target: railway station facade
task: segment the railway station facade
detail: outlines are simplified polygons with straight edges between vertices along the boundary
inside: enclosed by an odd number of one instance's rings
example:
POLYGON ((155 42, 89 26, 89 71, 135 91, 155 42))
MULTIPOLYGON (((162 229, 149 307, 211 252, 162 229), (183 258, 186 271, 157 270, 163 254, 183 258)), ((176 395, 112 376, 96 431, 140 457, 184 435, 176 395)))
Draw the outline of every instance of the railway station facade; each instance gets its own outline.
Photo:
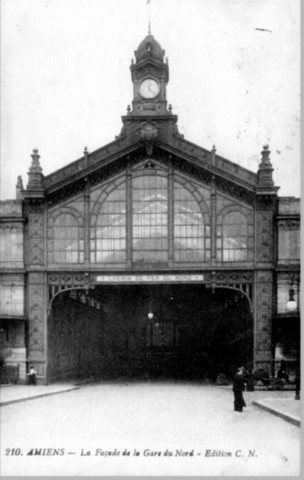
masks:
POLYGON ((280 359, 286 360, 292 371, 300 357, 300 200, 293 197, 280 197, 272 176, 273 170, 268 145, 263 146, 256 173, 218 155, 215 148, 208 150, 189 142, 179 133, 176 116, 167 102, 166 88, 169 80, 169 67, 160 45, 150 33, 140 44, 131 65, 131 75, 134 88, 132 106, 122 118, 123 127, 114 141, 93 152, 85 150, 83 157, 44 177, 38 151, 33 150, 26 189, 19 176, 16 188, 16 199, 0 201, 0 334, 2 362, 19 367, 20 381, 25 381, 28 368, 34 365, 40 384, 79 378, 150 378, 213 379, 220 373, 230 375, 239 364, 254 368, 262 367, 275 374, 280 359))

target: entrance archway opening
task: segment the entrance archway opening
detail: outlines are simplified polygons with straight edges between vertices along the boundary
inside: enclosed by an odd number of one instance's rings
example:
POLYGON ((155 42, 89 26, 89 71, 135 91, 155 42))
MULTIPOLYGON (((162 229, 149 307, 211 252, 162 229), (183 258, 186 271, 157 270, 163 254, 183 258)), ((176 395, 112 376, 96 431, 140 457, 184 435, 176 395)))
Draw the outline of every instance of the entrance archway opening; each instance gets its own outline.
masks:
POLYGON ((253 360, 253 320, 248 299, 241 291, 223 288, 212 290, 201 284, 138 284, 134 285, 109 285, 97 286, 87 294, 84 290, 73 290, 62 292, 53 300, 48 322, 48 375, 49 381, 80 378, 157 380, 164 379, 199 381, 206 379, 214 381, 220 373, 230 377, 239 364, 251 369, 253 360))

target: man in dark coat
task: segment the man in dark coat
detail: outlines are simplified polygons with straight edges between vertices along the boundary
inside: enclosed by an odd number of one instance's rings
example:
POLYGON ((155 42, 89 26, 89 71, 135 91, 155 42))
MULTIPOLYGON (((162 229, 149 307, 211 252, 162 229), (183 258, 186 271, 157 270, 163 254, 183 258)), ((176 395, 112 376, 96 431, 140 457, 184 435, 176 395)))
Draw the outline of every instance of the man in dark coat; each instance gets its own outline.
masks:
POLYGON ((246 391, 254 391, 254 379, 252 370, 247 370, 245 373, 245 381, 246 391))
POLYGON ((244 385, 245 381, 244 382, 243 368, 239 366, 233 380, 234 403, 234 410, 240 412, 242 412, 244 407, 246 406, 243 396, 244 385))
POLYGON ((277 377, 281 379, 283 379, 289 384, 290 384, 289 377, 286 370, 286 364, 284 360, 281 361, 280 369, 278 371, 277 377))
POLYGON ((34 368, 35 367, 31 366, 30 369, 29 373, 26 374, 29 376, 29 385, 36 385, 36 373, 37 373, 34 368))

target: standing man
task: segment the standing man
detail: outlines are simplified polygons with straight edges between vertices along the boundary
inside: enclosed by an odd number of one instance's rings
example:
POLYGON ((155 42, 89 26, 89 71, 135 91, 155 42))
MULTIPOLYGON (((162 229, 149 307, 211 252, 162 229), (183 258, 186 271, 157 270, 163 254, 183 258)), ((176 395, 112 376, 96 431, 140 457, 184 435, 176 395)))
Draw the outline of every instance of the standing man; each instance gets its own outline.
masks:
POLYGON ((234 403, 234 410, 240 412, 242 412, 244 406, 245 408, 246 404, 243 397, 244 384, 245 384, 243 373, 243 367, 239 367, 234 377, 233 381, 234 403))
POLYGON ((36 373, 37 373, 34 368, 35 367, 31 366, 30 369, 29 373, 26 374, 29 376, 29 385, 36 385, 36 373))
POLYGON ((281 379, 283 379, 289 384, 290 384, 289 377, 286 370, 286 364, 284 360, 281 360, 280 370, 279 368, 278 372, 277 377, 281 379))

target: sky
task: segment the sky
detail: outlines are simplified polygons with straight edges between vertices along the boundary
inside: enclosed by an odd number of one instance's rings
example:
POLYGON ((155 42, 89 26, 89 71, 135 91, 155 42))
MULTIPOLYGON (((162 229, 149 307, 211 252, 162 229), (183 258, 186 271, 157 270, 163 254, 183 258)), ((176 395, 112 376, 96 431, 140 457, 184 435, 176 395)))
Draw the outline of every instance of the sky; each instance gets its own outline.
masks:
POLYGON ((170 79, 167 90, 167 98, 178 118, 179 131, 191 142, 210 150, 215 144, 218 154, 257 173, 263 144, 269 144, 275 184, 280 187, 279 196, 300 196, 300 0, 151 0, 149 6, 147 0, 1 0, 1 132, 0 199, 15 198, 16 177, 21 174, 26 188, 33 147, 38 148, 43 174, 47 175, 81 157, 85 146, 91 152, 114 140, 122 128, 121 118, 132 101, 133 90, 129 68, 136 49, 148 32, 148 22, 150 16, 152 34, 165 50, 169 61, 170 79))

